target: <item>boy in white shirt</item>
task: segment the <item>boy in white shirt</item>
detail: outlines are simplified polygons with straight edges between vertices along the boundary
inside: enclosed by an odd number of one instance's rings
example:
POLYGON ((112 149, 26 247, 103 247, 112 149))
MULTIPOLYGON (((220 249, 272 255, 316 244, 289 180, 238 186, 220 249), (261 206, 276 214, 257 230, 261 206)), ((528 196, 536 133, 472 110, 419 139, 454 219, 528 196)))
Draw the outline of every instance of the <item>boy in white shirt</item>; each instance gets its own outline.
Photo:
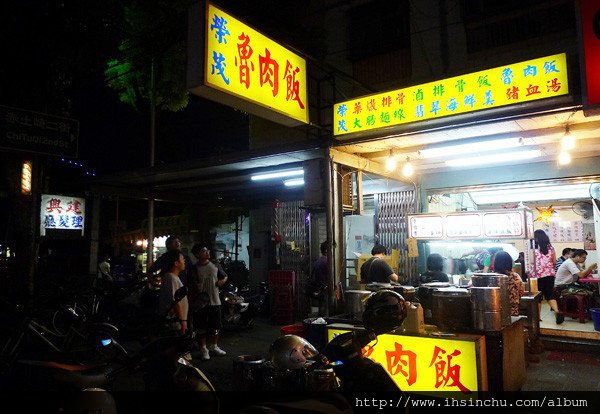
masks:
POLYGON ((556 273, 555 284, 556 287, 568 285, 574 283, 580 279, 585 278, 591 274, 593 270, 597 268, 597 264, 593 262, 590 266, 583 270, 579 270, 578 264, 582 264, 586 261, 587 253, 584 249, 575 249, 571 258, 567 259, 561 264, 556 273))

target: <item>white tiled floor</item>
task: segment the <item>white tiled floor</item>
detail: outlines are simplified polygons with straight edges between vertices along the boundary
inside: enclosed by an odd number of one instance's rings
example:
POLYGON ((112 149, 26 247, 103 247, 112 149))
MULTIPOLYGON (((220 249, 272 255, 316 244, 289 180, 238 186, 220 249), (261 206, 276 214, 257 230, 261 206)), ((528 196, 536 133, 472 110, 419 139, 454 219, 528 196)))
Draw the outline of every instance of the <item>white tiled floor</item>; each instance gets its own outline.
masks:
POLYGON ((580 323, 578 319, 573 319, 569 317, 566 317, 563 323, 559 325, 556 324, 555 317, 555 313, 551 309, 547 302, 544 299, 541 306, 541 317, 540 328, 551 329, 585 332, 596 332, 592 320, 588 320, 584 323, 580 323))

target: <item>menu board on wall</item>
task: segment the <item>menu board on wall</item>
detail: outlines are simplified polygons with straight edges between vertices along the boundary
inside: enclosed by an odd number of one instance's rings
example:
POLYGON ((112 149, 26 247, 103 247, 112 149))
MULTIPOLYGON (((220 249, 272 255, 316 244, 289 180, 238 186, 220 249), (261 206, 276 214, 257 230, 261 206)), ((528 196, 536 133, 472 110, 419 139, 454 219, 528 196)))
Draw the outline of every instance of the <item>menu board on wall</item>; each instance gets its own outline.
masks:
POLYGON ((409 236, 418 239, 439 239, 443 238, 454 239, 514 238, 523 239, 532 237, 527 235, 526 230, 533 226, 527 221, 533 218, 532 214, 526 215, 527 209, 512 210, 484 211, 476 211, 449 213, 409 215, 409 236))
POLYGON ((484 232, 486 237, 520 237, 524 236, 523 217, 522 213, 518 212, 503 213, 499 212, 500 213, 483 213, 483 220, 484 232))
POLYGON ((552 242, 583 242, 583 223, 580 221, 560 221, 558 222, 551 222, 549 228, 549 237, 552 242))
POLYGON ((418 239, 439 238, 443 238, 443 218, 440 216, 423 215, 421 216, 411 216, 409 219, 409 237, 413 237, 418 239))
POLYGON ((479 238, 482 234, 482 222, 479 214, 450 214, 446 216, 446 224, 445 228, 447 237, 452 238, 479 238))

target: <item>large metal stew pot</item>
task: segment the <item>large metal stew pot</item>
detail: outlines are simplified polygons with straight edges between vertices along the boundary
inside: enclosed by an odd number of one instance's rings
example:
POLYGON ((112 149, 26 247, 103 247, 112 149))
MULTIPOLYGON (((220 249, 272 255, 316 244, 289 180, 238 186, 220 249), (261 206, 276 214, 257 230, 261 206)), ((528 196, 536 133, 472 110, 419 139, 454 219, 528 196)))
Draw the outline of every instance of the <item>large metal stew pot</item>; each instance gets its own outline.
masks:
POLYGON ((366 290, 346 290, 345 293, 345 313, 349 315, 358 320, 362 320, 362 314, 364 310, 364 299, 374 292, 366 290))

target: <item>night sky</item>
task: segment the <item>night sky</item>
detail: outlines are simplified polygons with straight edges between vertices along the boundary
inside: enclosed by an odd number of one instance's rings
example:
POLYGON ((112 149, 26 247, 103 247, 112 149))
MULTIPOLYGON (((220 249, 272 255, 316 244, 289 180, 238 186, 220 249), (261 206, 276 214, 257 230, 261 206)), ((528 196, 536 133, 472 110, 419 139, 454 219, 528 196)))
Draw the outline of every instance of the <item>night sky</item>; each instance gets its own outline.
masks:
MULTIPOLYGON (((149 166, 149 151, 150 129, 147 108, 143 107, 138 111, 119 101, 117 92, 107 87, 103 73, 107 60, 115 55, 119 37, 118 30, 113 27, 123 2, 112 0, 103 1, 79 0, 52 1, 32 0, 11 0, 0 5, 0 44, 2 59, 0 66, 0 105, 8 106, 71 118, 79 121, 79 159, 99 174, 149 166)), ((191 95, 188 107, 178 112, 161 112, 157 114, 156 151, 156 164, 204 157, 220 153, 246 149, 248 144, 248 116, 231 108, 191 95)))

